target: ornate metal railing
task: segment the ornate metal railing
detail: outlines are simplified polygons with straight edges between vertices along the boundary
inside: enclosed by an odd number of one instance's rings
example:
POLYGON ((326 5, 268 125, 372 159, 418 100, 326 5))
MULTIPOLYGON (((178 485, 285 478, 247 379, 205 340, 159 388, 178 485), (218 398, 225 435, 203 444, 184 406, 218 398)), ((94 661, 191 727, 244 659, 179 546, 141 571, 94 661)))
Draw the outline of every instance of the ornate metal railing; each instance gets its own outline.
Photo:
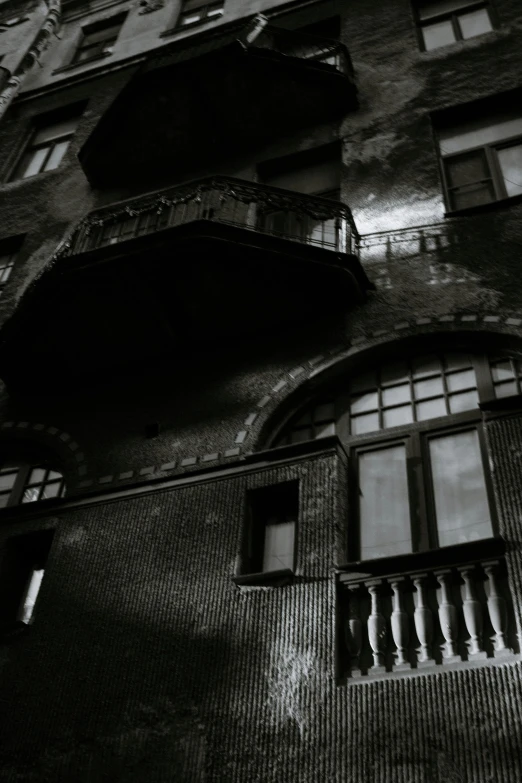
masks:
POLYGON ((58 249, 56 256, 71 256, 177 226, 204 219, 343 253, 354 254, 358 237, 350 210, 340 202, 222 176, 216 176, 143 196, 92 212, 80 224, 73 233, 58 249))
POLYGON ((518 647, 512 605, 507 584, 505 564, 502 559, 470 562, 464 565, 362 580, 343 573, 341 585, 344 654, 349 661, 347 668, 351 677, 369 676, 454 663, 492 658, 510 658, 518 647))

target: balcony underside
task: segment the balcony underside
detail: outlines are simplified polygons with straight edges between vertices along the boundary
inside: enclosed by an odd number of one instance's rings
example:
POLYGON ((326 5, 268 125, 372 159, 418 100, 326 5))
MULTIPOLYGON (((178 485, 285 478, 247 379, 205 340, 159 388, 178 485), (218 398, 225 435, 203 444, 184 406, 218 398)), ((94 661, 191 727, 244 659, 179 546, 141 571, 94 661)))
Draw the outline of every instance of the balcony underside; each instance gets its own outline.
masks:
POLYGON ((70 257, 60 258, 35 284, 4 331, 4 342, 0 354, 0 375, 13 391, 31 388, 38 394, 34 379, 44 378, 46 390, 51 382, 62 386, 144 365, 162 357, 204 350, 226 353, 240 342, 249 344, 311 320, 336 308, 344 309, 362 300, 368 282, 355 257, 231 226, 201 220, 70 257))
POLYGON ((100 121, 80 152, 80 161, 89 180, 97 186, 125 185, 135 186, 137 181, 145 183, 159 178, 172 179, 220 158, 268 142, 293 129, 334 119, 356 107, 355 87, 351 77, 334 66, 317 60, 285 55, 266 49, 253 47, 246 50, 236 41, 223 48, 192 60, 167 64, 136 75, 100 121))

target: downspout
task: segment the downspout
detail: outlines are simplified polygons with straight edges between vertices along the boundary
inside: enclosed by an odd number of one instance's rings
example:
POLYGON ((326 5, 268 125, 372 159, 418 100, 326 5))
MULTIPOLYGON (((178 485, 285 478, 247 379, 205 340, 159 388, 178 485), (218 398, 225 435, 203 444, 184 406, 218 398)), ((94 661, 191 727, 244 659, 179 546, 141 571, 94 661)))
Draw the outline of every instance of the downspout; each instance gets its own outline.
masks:
POLYGON ((25 78, 41 55, 48 47, 51 35, 56 31, 61 19, 61 0, 43 0, 48 9, 47 14, 39 30, 20 63, 13 73, 9 75, 6 83, 0 92, 0 119, 1 119, 21 87, 25 78))

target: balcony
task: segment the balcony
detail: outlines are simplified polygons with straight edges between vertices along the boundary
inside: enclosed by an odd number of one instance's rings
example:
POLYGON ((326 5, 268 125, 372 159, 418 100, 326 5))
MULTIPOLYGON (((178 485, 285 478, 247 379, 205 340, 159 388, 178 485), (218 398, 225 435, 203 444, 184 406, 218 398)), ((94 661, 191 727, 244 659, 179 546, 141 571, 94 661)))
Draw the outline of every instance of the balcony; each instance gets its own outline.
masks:
POLYGON ((342 203, 218 175, 123 202, 90 213, 56 251, 54 262, 35 284, 4 331, 4 343, 0 353, 0 370, 7 383, 27 382, 38 367, 66 367, 70 376, 83 376, 87 370, 101 372, 176 352, 213 347, 226 352, 228 344, 257 339, 312 320, 322 313, 341 312, 364 300, 370 285, 356 255, 358 236, 349 208, 342 203), (26 365, 16 359, 30 351, 31 363, 26 365))
POLYGON ((210 33, 187 38, 164 47, 143 65, 102 118, 80 152, 80 161, 89 180, 96 186, 135 185, 137 181, 154 186, 160 177, 179 178, 197 166, 203 168, 215 159, 253 150, 292 130, 335 119, 356 108, 356 92, 350 59, 345 46, 338 41, 318 38, 268 26, 264 17, 258 16, 247 23, 243 20, 210 33))
MULTIPOLYGON (((491 555, 499 551, 498 540, 481 542, 483 552, 490 546, 490 556, 476 558, 449 558, 449 564, 427 565, 427 556, 419 567, 397 573, 364 575, 343 570, 338 575, 339 600, 341 612, 340 645, 342 676, 351 679, 367 679, 414 671, 439 670, 450 665, 462 666, 477 662, 512 659, 519 649, 504 557, 491 555)), ((420 558, 408 555, 412 564, 420 558)))

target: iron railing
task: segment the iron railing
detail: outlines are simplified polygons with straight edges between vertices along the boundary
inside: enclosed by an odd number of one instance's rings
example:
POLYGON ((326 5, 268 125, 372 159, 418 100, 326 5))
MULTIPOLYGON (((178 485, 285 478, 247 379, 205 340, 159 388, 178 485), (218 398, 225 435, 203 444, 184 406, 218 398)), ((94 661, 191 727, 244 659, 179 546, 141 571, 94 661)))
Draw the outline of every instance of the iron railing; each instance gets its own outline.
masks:
POLYGON ((349 207, 339 202, 320 197, 301 194, 273 187, 223 176, 216 176, 143 196, 92 212, 83 220, 68 239, 58 249, 56 256, 71 256, 199 220, 206 220, 233 226, 346 254, 355 254, 358 237, 349 207))
POLYGON ((266 49, 284 56, 313 61, 331 66, 345 75, 353 76, 353 69, 347 49, 342 43, 336 40, 307 35, 296 31, 279 28, 269 25, 265 25, 249 45, 249 49, 266 49))

